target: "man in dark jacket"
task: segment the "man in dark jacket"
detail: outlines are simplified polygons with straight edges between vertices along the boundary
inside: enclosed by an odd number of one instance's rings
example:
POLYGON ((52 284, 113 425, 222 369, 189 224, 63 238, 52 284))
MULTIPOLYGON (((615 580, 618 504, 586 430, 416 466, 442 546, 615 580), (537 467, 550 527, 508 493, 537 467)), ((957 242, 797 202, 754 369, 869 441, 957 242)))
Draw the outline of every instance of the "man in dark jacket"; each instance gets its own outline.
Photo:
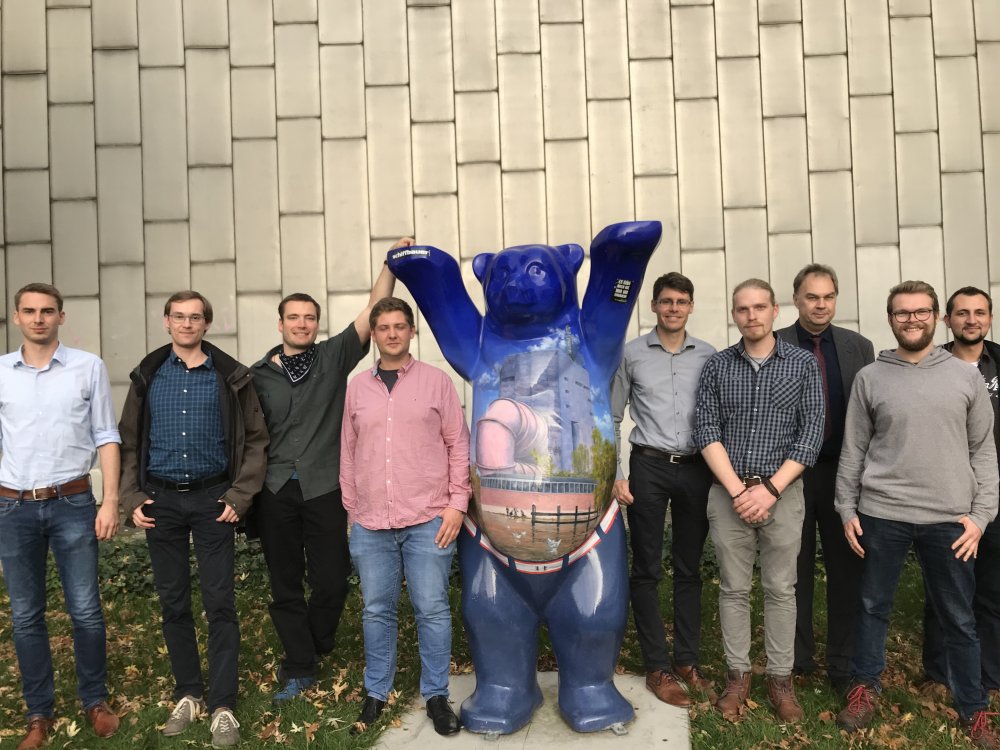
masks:
POLYGON ((776 332, 778 337, 813 353, 820 365, 824 388, 825 414, 824 441, 815 465, 802 472, 805 510, 798 564, 796 595, 797 614, 794 665, 796 673, 808 674, 816 671, 813 614, 817 525, 821 541, 827 577, 826 597, 828 617, 826 659, 827 677, 835 689, 843 691, 849 688, 854 622, 858 605, 863 561, 852 552, 844 537, 841 521, 834 509, 834 490, 847 406, 855 376, 861 368, 875 361, 873 343, 856 332, 833 324, 839 290, 837 274, 830 266, 811 264, 801 269, 793 281, 793 301, 799 313, 798 321, 776 332))
MULTIPOLYGON (((951 330, 955 340, 943 346, 955 357, 977 367, 985 382, 994 415, 994 439, 1000 445, 1000 410, 998 406, 998 376, 1000 372, 1000 346, 986 339, 992 324, 992 298, 987 292, 975 287, 964 287, 953 293, 947 302, 944 322, 951 330)), ((987 526, 979 543, 975 566, 976 590, 973 605, 977 632, 981 648, 981 672, 983 687, 990 692, 1000 690, 1000 524, 994 521, 987 526)), ((933 682, 947 684, 947 670, 945 659, 944 632, 928 598, 925 610, 925 635, 923 661, 926 677, 933 682)))
POLYGON ((233 715, 238 689, 239 630, 234 595, 234 528, 261 488, 265 473, 268 435, 249 369, 203 339, 212 321, 212 308, 208 300, 194 290, 174 293, 164 305, 164 324, 173 342, 150 353, 131 374, 132 382, 119 427, 122 438, 121 500, 127 523, 146 530, 155 584, 160 599, 164 635, 176 684, 174 695, 176 705, 162 732, 168 736, 182 733, 205 709, 204 687, 191 608, 189 540, 193 537, 204 607, 209 626, 208 651, 212 744, 218 748, 239 743, 238 723, 233 715))

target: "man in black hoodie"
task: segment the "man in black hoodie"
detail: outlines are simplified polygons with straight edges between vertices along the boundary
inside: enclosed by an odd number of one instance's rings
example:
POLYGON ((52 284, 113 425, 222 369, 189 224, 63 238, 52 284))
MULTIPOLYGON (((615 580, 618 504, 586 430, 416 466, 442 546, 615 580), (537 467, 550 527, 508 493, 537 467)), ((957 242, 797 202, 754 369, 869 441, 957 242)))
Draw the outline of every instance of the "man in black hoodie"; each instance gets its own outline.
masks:
POLYGON ((145 529, 156 589, 160 599, 164 635, 176 684, 174 695, 176 705, 162 732, 169 737, 183 732, 205 709, 204 686, 191 607, 191 574, 189 562, 189 540, 193 537, 204 607, 209 626, 208 651, 212 744, 218 748, 239 743, 238 723, 233 715, 238 689, 239 626, 236 615, 234 585, 234 529, 262 486, 266 468, 267 431, 249 369, 203 339, 213 320, 211 303, 196 291, 173 293, 164 306, 164 323, 172 342, 150 353, 131 374, 132 382, 119 427, 122 438, 121 500, 127 524, 145 529))

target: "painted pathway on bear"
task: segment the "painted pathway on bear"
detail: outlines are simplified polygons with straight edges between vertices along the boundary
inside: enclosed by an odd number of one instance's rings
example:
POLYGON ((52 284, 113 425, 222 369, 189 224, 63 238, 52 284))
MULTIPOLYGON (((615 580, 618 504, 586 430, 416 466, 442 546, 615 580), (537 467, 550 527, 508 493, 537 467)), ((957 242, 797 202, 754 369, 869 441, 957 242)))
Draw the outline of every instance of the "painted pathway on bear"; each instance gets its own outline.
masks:
MULTIPOLYGON (((442 738, 435 734, 430 721, 426 716, 423 699, 418 699, 402 718, 401 727, 391 727, 386 730, 375 747, 379 750, 405 750, 447 745, 449 750, 496 750, 500 748, 572 748, 582 750, 624 750, 655 747, 670 750, 682 750, 690 747, 687 711, 660 702, 652 693, 645 689, 643 676, 616 675, 615 684, 625 698, 636 708, 636 719, 626 726, 627 734, 618 737, 609 731, 585 734, 573 732, 559 715, 557 707, 557 672, 540 672, 537 677, 544 696, 544 702, 528 725, 516 733, 489 740, 483 736, 463 731, 454 737, 442 738)), ((450 695, 457 713, 462 701, 474 691, 475 675, 459 675, 450 678, 450 695)))

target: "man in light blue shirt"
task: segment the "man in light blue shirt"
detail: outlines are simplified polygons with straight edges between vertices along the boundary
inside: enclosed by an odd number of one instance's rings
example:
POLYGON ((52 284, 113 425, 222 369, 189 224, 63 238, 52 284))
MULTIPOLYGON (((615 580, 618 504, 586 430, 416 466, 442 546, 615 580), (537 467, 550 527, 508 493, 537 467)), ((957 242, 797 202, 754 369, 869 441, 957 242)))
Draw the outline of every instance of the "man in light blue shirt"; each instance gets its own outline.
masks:
POLYGON ((16 292, 13 319, 25 339, 19 350, 0 357, 0 559, 10 599, 14 639, 27 707, 28 731, 17 750, 34 750, 45 744, 54 722, 54 685, 52 661, 45 621, 47 552, 52 549, 62 582, 67 609, 73 623, 78 695, 96 735, 109 738, 118 729, 119 719, 107 705, 106 672, 106 635, 97 579, 98 541, 111 539, 118 529, 119 437, 106 369, 100 357, 63 346, 57 338, 65 318, 62 296, 54 286, 34 282, 16 292), (98 510, 88 476, 97 452, 104 478, 104 500, 98 510))

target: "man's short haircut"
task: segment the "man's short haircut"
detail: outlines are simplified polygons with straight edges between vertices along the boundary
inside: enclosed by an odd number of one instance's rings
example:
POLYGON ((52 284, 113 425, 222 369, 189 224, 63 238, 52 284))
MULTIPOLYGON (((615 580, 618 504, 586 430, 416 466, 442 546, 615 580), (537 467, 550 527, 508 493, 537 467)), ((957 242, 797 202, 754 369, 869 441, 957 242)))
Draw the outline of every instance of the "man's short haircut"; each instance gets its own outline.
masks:
POLYGON ((932 300, 932 308, 935 314, 939 312, 939 301, 936 293, 933 287, 929 284, 923 281, 917 280, 908 280, 894 286, 890 289, 887 301, 887 313, 892 316, 894 297, 900 294, 927 294, 932 300))
POLYGON ((185 302, 191 300, 200 300, 203 306, 203 312, 206 323, 210 324, 213 320, 213 311, 212 306, 208 299, 198 292, 191 290, 184 290, 173 293, 167 300, 164 306, 164 316, 169 317, 171 313, 171 307, 174 302, 185 302))
POLYGON ((415 326, 413 310, 407 302, 399 298, 393 297, 386 297, 376 302, 369 315, 369 322, 370 328, 374 331, 378 317, 386 313, 397 312, 402 312, 411 328, 415 326))
POLYGON ((839 294, 839 281, 835 270, 828 265, 816 263, 811 263, 802 268, 795 276, 793 282, 793 295, 797 295, 802 284, 806 277, 812 274, 829 276, 834 286, 835 294, 839 294))
POLYGON ((672 271, 657 278, 654 283, 653 290, 653 302, 657 300, 662 290, 665 288, 687 294, 692 301, 694 300, 694 286, 692 282, 689 278, 678 272, 672 271))
POLYGON ((973 286, 967 286, 954 291, 946 302, 946 314, 950 316, 954 306, 954 301, 957 296, 982 296, 987 300, 989 313, 992 315, 993 309, 992 299, 990 294, 983 290, 973 286))
POLYGON ((44 294, 53 297, 57 303, 57 311, 62 312, 64 303, 62 295, 56 287, 48 283, 34 282, 26 285, 19 289, 15 294, 14 303, 15 310, 19 309, 21 298, 26 293, 35 293, 44 294))
POLYGON ((745 289, 756 289, 765 291, 769 293, 771 304, 773 305, 777 304, 775 294, 773 288, 768 282, 758 278, 750 278, 738 284, 734 289, 732 294, 733 306, 735 310, 735 296, 741 291, 745 289))
POLYGON ((299 292, 290 294, 283 298, 278 305, 279 319, 284 319, 284 311, 287 303, 295 301, 311 303, 315 308, 317 321, 320 321, 321 311, 320 304, 309 294, 299 292))

